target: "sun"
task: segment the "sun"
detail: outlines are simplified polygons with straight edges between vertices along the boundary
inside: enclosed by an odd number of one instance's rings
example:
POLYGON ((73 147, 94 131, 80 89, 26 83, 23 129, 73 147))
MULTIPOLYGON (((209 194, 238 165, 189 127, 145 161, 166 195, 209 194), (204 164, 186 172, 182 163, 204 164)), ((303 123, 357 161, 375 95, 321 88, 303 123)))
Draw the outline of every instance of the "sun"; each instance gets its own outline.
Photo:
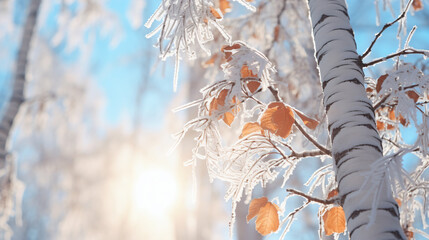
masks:
POLYGON ((156 216, 166 215, 173 207, 176 201, 177 195, 177 181, 173 173, 167 170, 160 168, 150 168, 142 171, 137 177, 134 184, 133 193, 133 203, 137 211, 147 213, 156 216))

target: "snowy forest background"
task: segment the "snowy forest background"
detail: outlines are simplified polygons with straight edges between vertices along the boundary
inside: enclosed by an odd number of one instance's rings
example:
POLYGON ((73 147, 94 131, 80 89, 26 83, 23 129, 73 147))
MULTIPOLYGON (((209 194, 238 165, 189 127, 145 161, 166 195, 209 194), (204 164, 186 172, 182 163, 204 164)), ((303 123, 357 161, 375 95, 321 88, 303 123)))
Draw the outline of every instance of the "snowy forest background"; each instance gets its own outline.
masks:
MULTIPOLYGON (((159 58, 159 50, 153 47, 156 39, 147 39, 146 35, 152 31, 143 25, 161 2, 157 0, 42 0, 28 57, 27 78, 25 97, 9 141, 12 160, 9 165, 14 174, 13 199, 1 202, 0 239, 150 239, 228 239, 232 203, 223 200, 228 187, 218 179, 210 183, 205 162, 197 165, 195 176, 191 167, 184 167, 184 162, 192 158, 195 133, 190 133, 172 153, 166 154, 176 141, 170 135, 180 131, 187 121, 196 116, 192 109, 173 113, 172 109, 200 98, 199 90, 214 80, 215 71, 205 65, 211 65, 209 56, 187 61, 185 57, 180 64, 177 92, 173 92, 175 63, 174 57, 162 62, 159 58)), ((308 18, 304 10, 305 1, 286 1, 287 10, 297 15, 259 16, 268 21, 262 24, 256 17, 242 29, 242 40, 255 46, 266 46, 264 35, 273 37, 272 27, 277 18, 284 25, 293 29, 290 33, 281 31, 279 37, 285 44, 267 52, 273 60, 289 54, 279 65, 304 57, 302 53, 305 49, 293 48, 310 32, 307 25, 299 25, 308 18)), ((4 114, 6 103, 10 97, 18 49, 31 0, 0 0, 0 116, 4 114)), ((348 0, 349 13, 359 52, 363 53, 383 24, 394 20, 399 14, 404 1, 360 1, 348 0)), ((286 239, 318 239, 319 220, 317 214, 319 206, 313 203, 297 216, 286 239)), ((416 49, 429 49, 429 5, 429 1, 425 0, 421 11, 410 10, 406 24, 409 32, 414 25, 418 26, 410 43, 416 49)), ((233 239, 262 239, 253 222, 245 223, 249 207, 242 201, 237 205, 233 239)), ((384 33, 368 58, 375 59, 398 50, 397 26, 393 26, 384 33)), ((320 161, 310 159, 298 167, 287 186, 303 185, 315 170, 321 166, 320 161)), ((277 179, 265 188, 257 186, 253 193, 254 197, 282 198, 288 194, 281 186, 283 179, 277 179)), ((249 18, 250 11, 237 2, 231 1, 232 11, 225 14, 225 18, 237 19, 234 25, 249 18)), ((284 71, 296 76, 296 88, 302 88, 303 93, 314 86, 300 85, 299 78, 309 74, 304 66, 295 65, 284 71)), ((425 74, 429 74, 428 61, 418 56, 409 56, 404 60, 415 65, 425 74)), ((380 64, 376 69, 367 70, 366 74, 376 79, 392 67, 393 61, 380 64)), ((410 144, 416 139, 412 128, 400 126, 404 141, 410 144)), ((249 3, 255 6, 269 5, 272 9, 280 9, 275 0, 256 0, 249 3)), ((302 204, 302 198, 288 199, 287 208, 292 210, 302 204)), ((296 107, 320 109, 319 102, 310 102, 296 107)), ((412 169, 418 160, 410 154, 405 168, 412 169)), ((428 234, 421 221, 416 220, 414 227, 428 234)), ((283 231, 279 231, 263 239, 278 239, 283 231)), ((216 41, 221 41, 219 32, 214 31, 216 41)), ((415 239, 426 239, 423 235, 415 234, 415 239)), ((289 88, 291 96, 295 90, 289 88)))

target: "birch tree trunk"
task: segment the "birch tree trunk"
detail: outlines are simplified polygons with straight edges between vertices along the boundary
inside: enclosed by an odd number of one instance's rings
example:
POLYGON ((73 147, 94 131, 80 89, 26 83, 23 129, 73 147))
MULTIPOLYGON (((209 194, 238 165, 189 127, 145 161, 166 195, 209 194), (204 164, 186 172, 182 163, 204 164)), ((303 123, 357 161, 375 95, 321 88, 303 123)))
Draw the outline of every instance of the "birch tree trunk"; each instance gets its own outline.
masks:
POLYGON ((374 120, 374 110, 371 102, 366 96, 364 84, 364 75, 360 58, 356 51, 356 45, 352 28, 351 28, 345 0, 309 0, 310 15, 316 52, 315 56, 318 63, 324 96, 324 104, 328 119, 328 127, 332 143, 332 155, 336 169, 336 178, 339 189, 339 195, 346 215, 347 227, 350 239, 365 240, 406 239, 400 224, 398 207, 392 195, 391 187, 384 180, 378 187, 379 198, 376 204, 376 215, 371 217, 371 210, 375 192, 371 192, 369 187, 359 191, 365 180, 364 173, 370 170, 371 164, 382 156, 382 145, 374 120), (370 218, 375 217, 374 222, 370 225, 370 218))
POLYGON ((7 164, 8 148, 7 144, 14 121, 21 105, 24 101, 24 94, 26 78, 27 59, 34 30, 36 24, 39 7, 41 3, 41 0, 31 0, 29 3, 29 8, 27 18, 23 28, 22 39, 18 51, 13 82, 12 94, 8 102, 5 106, 5 111, 0 120, 0 169, 6 169, 6 174, 1 177, 0 182, 2 207, 4 208, 5 200, 6 202, 13 184, 12 174, 13 170, 12 167, 7 164))

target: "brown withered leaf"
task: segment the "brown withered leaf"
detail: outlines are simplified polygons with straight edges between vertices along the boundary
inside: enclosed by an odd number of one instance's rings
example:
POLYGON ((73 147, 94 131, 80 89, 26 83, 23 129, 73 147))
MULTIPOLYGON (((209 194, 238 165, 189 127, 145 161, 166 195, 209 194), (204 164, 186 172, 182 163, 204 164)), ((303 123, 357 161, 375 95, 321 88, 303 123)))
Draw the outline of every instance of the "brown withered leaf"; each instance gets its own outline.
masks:
POLYGON ((411 90, 409 91, 407 91, 406 94, 407 94, 409 98, 411 98, 414 102, 415 103, 418 101, 419 97, 419 96, 415 91, 411 90))
POLYGON ((223 120, 225 123, 226 124, 229 126, 231 126, 232 123, 235 117, 233 114, 234 113, 228 112, 226 112, 223 116, 223 120))
POLYGON ((376 92, 379 93, 381 89, 383 83, 388 76, 388 74, 383 74, 385 75, 381 75, 378 79, 376 85, 376 92))
POLYGON ((394 130, 395 128, 395 126, 391 124, 387 124, 387 130, 394 130))
POLYGON ((279 221, 278 210, 279 208, 274 204, 270 202, 267 202, 261 209, 260 207, 256 221, 256 229, 260 234, 264 236, 269 234, 278 230, 279 226, 279 221))
POLYGON ((217 59, 218 54, 216 53, 212 55, 210 59, 209 59, 205 62, 203 63, 203 67, 206 68, 209 66, 214 64, 216 59, 217 59))
POLYGON ((402 125, 406 127, 410 124, 409 123, 408 120, 404 118, 400 113, 399 116, 399 120, 402 125))
MULTIPOLYGON (((210 102, 209 109, 209 116, 211 116, 212 115, 214 111, 218 110, 220 107, 225 106, 225 101, 229 91, 228 89, 223 89, 219 94, 217 97, 213 98, 214 99, 210 102)), ((238 106, 240 102, 236 96, 234 96, 231 101, 231 103, 234 107, 228 112, 227 112, 218 118, 221 119, 230 127, 232 123, 235 118, 235 116, 239 111, 240 110, 238 106)))
POLYGON ((253 74, 252 70, 249 69, 247 65, 243 65, 241 69, 241 78, 256 77, 257 77, 257 74, 253 74))
POLYGON ((260 125, 256 122, 247 122, 243 127, 241 135, 239 137, 240 139, 252 133, 256 133, 258 132, 262 135, 263 135, 264 131, 260 125))
POLYGON ((303 113, 298 110, 294 108, 295 113, 300 117, 305 125, 309 128, 313 130, 318 126, 319 122, 317 120, 310 118, 303 113))
POLYGON ((328 197, 326 198, 330 199, 338 195, 338 189, 335 189, 333 190, 328 193, 328 197))
POLYGON ((273 102, 269 104, 267 109, 263 113, 261 119, 261 127, 264 129, 269 131, 274 134, 283 138, 286 138, 290 133, 295 119, 294 114, 292 109, 281 102, 273 102))
POLYGON ((230 61, 231 60, 232 52, 230 51, 237 49, 239 49, 241 46, 241 44, 237 43, 236 44, 230 45, 225 45, 221 47, 221 51, 225 54, 225 57, 226 61, 230 61))
POLYGON ((400 199, 399 198, 395 198, 395 200, 397 203, 400 208, 402 204, 402 203, 400 199))
POLYGON ((262 198, 252 199, 249 206, 249 211, 247 216, 246 219, 248 223, 252 218, 253 218, 258 215, 260 208, 261 208, 267 204, 268 200, 266 197, 260 197, 262 198))
POLYGON ((325 234, 328 236, 333 234, 334 233, 340 233, 344 232, 346 227, 345 214, 342 207, 341 206, 337 206, 328 210, 324 213, 323 218, 325 234))
POLYGON ((210 11, 213 16, 217 19, 221 19, 222 17, 221 16, 217 11, 217 10, 212 7, 210 7, 210 11))
POLYGON ((261 84, 259 81, 249 81, 247 82, 247 86, 248 90, 252 93, 255 93, 259 88, 261 84))
POLYGON ((209 115, 211 116, 216 109, 217 111, 220 107, 225 105, 225 101, 226 97, 228 94, 228 89, 223 89, 216 98, 212 98, 214 99, 210 102, 209 111, 209 115))
POLYGON ((390 120, 395 121, 396 120, 396 116, 395 112, 393 108, 391 108, 390 110, 389 108, 388 116, 390 120))
POLYGON ((377 120, 376 124, 377 126, 377 130, 381 131, 385 130, 385 124, 382 122, 378 120, 377 120))
POLYGON ((412 6, 414 10, 415 11, 419 11, 423 9, 423 4, 421 0, 414 0, 412 4, 412 6))
POLYGON ((224 14, 231 11, 231 6, 229 0, 219 0, 219 7, 222 13, 223 14, 224 14))

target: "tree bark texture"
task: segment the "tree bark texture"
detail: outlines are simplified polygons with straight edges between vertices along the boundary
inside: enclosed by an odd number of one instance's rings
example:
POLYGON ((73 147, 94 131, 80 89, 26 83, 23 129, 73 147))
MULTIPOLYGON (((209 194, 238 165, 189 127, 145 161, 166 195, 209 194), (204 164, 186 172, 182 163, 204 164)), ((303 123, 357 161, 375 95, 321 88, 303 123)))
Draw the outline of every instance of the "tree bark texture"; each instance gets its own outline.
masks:
POLYGON ((27 60, 30 49, 30 46, 34 30, 36 24, 39 7, 41 3, 41 0, 31 0, 29 3, 29 8, 27 18, 23 30, 21 42, 18 51, 13 82, 12 94, 8 102, 5 106, 6 110, 0 120, 0 168, 4 167, 6 162, 6 158, 8 154, 7 143, 14 121, 21 105, 24 101, 24 95, 26 78, 27 60))
POLYGON ((372 163, 381 157, 383 152, 380 137, 376 128, 374 117, 374 110, 371 102, 367 97, 364 85, 364 76, 360 57, 357 53, 353 31, 351 27, 346 4, 344 0, 308 0, 312 25, 315 48, 315 55, 318 65, 324 96, 324 104, 328 119, 328 127, 332 143, 332 155, 334 162, 341 203, 345 212, 348 232, 350 239, 363 240, 406 239, 399 220, 399 212, 397 204, 393 197, 391 188, 386 181, 381 181, 380 185, 376 187, 377 191, 371 192, 368 186, 359 191, 366 180, 365 175, 370 169, 372 163), (371 216, 371 212, 374 196, 379 192, 379 198, 376 204, 376 214, 371 216), (375 216, 374 222, 370 224, 370 218, 375 216))
POLYGON ((27 61, 34 30, 36 23, 41 0, 30 0, 29 2, 28 13, 23 30, 21 42, 18 50, 18 54, 15 67, 14 78, 12 84, 12 94, 5 106, 5 111, 0 120, 0 170, 6 172, 0 178, 0 210, 3 220, 7 221, 7 220, 12 213, 11 208, 13 204, 12 200, 14 188, 14 165, 12 162, 8 162, 8 140, 10 137, 12 128, 20 107, 24 101, 24 97, 26 78, 27 61))

